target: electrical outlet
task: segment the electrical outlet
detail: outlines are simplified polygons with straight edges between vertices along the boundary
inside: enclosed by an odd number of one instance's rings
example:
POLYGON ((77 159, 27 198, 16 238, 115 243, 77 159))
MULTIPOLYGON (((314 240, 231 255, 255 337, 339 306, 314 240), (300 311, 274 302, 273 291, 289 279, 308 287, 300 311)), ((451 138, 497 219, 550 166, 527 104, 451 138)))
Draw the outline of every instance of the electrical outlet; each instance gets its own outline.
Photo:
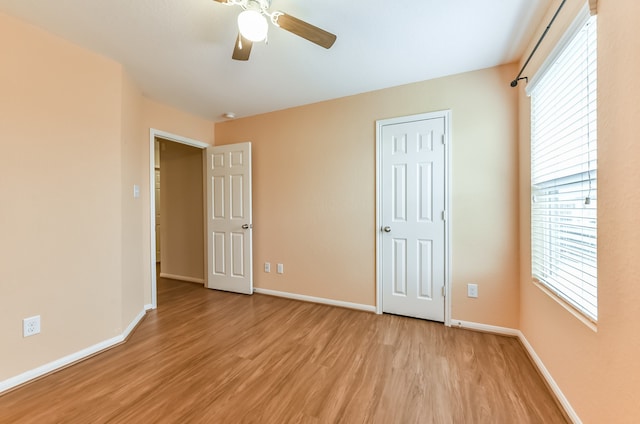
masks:
POLYGON ((269 262, 265 262, 264 265, 264 271, 265 273, 269 273, 271 271, 270 264, 269 262))
POLYGON ((23 337, 27 337, 35 335, 40 333, 40 315, 23 319, 23 337))
POLYGON ((282 274, 284 273, 284 269, 283 264, 279 263, 278 265, 277 263, 277 272, 278 274, 282 274))
POLYGON ((469 283, 467 286, 467 296, 471 298, 478 298, 478 285, 475 283, 469 283))

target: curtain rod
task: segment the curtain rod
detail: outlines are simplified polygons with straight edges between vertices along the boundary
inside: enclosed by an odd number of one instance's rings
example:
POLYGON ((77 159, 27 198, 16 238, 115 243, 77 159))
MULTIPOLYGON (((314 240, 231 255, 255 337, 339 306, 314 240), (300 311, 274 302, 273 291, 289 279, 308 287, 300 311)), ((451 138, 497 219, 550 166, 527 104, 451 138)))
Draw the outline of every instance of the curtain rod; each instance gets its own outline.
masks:
POLYGON ((559 13, 563 7, 567 0, 562 0, 562 1, 552 18, 545 30, 536 44, 523 66, 518 74, 514 80, 510 83, 511 87, 515 87, 518 85, 518 81, 525 79, 528 83, 528 77, 520 77, 527 66, 551 27, 559 13))

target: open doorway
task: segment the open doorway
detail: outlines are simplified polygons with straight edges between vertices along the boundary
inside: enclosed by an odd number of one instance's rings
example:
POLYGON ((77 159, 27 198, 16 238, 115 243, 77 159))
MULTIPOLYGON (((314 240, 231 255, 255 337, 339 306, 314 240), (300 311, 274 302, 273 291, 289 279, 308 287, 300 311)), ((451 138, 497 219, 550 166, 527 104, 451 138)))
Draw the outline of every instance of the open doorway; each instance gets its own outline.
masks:
POLYGON ((162 139, 156 137, 156 158, 155 174, 156 238, 156 264, 161 278, 204 284, 204 241, 202 235, 204 231, 202 149, 162 139))
POLYGON ((157 130, 150 129, 150 183, 151 293, 152 308, 157 308, 157 286, 158 266, 163 262, 161 277, 200 283, 204 283, 206 272, 206 242, 203 228, 204 218, 202 163, 204 149, 210 145, 206 143, 157 130))

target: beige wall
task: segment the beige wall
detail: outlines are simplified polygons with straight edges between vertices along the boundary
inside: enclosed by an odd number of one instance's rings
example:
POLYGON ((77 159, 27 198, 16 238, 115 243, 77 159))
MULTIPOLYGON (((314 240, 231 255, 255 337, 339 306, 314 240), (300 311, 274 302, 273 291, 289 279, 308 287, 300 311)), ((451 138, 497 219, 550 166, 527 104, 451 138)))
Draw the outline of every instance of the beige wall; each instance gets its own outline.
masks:
MULTIPOLYGON (((598 13, 598 245, 599 317, 597 333, 590 329, 532 284, 530 259, 529 100, 520 88, 520 142, 521 276, 521 329, 540 357, 584 423, 636 423, 640 418, 638 395, 640 391, 640 368, 635 361, 640 350, 640 337, 635 320, 640 311, 640 285, 636 283, 640 270, 640 229, 637 212, 640 208, 640 194, 633 187, 640 181, 639 160, 640 106, 637 100, 640 96, 640 28, 637 23, 640 15, 640 3, 635 0, 598 0, 598 13)), ((531 76, 584 2, 569 0, 527 73, 531 76)), ((540 27, 541 32, 551 16, 551 10, 540 27)))
POLYGON ((160 139, 161 183, 160 214, 161 224, 160 228, 162 244, 161 259, 161 273, 189 279, 204 280, 204 240, 203 163, 203 150, 198 148, 160 139))
POLYGON ((120 65, 4 14, 0 14, 0 139, 3 147, 0 156, 0 231, 2 242, 0 246, 0 382, 119 335, 151 300, 149 212, 149 127, 213 143, 213 122, 177 110, 145 98, 120 65), (27 338, 22 338, 22 318, 41 314, 42 334, 27 338), (140 185, 140 198, 133 199, 133 184, 140 185))
POLYGON ((121 135, 122 69, 119 64, 74 46, 0 13, 0 50, 2 54, 0 73, 0 136, 2 147, 0 158, 0 235, 0 331, 2 343, 0 366, 0 381, 112 337, 122 332, 122 265, 121 242, 122 214, 121 179, 121 135), (40 314, 42 321, 42 334, 28 338, 22 338, 22 318, 40 314))
POLYGON ((125 327, 130 322, 141 312, 140 305, 144 305, 144 272, 148 267, 143 261, 143 253, 149 242, 143 239, 143 215, 146 205, 141 197, 134 199, 133 192, 134 184, 140 189, 148 173, 139 165, 147 154, 144 142, 146 133, 140 123, 142 111, 142 95, 132 79, 123 70, 122 75, 122 104, 121 113, 122 117, 121 154, 122 185, 120 194, 122 201, 122 322, 125 327))
POLYGON ((196 140, 213 145, 214 141, 214 121, 192 115, 169 106, 147 98, 142 99, 143 107, 142 124, 145 129, 153 128, 162 131, 188 138, 196 140))
POLYGON ((517 94, 508 84, 517 71, 516 66, 504 66, 445 78, 408 85, 217 124, 215 132, 217 145, 246 141, 253 142, 254 258, 255 286, 263 288, 375 306, 375 120, 438 110, 452 109, 453 177, 452 189, 453 249, 453 318, 513 328, 518 327, 518 253, 517 156, 517 94), (262 268, 265 261, 285 264, 285 274, 264 273, 262 268), (466 297, 466 282, 479 283, 480 298, 471 300, 466 297))

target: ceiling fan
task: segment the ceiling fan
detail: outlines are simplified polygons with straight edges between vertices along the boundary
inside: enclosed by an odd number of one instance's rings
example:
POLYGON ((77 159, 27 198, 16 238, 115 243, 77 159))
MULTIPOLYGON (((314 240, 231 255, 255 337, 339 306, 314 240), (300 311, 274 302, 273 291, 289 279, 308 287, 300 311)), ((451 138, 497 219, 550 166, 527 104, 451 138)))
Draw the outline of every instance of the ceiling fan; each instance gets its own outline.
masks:
POLYGON ((333 34, 299 19, 280 11, 269 12, 270 0, 213 0, 226 5, 239 6, 244 10, 238 15, 238 25, 239 31, 232 57, 232 59, 246 61, 249 57, 253 43, 262 41, 266 39, 269 24, 267 18, 276 26, 279 27, 327 49, 333 45, 337 37, 333 34))

